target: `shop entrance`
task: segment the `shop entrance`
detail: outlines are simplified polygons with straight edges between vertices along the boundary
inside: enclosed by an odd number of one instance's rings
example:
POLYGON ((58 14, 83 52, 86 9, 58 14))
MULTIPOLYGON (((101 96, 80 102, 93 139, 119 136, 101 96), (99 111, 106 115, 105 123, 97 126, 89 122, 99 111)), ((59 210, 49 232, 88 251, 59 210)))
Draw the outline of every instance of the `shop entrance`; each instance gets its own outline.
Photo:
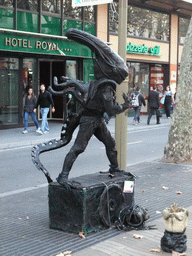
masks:
MULTIPOLYGON (((57 77, 59 82, 61 82, 60 79, 61 76, 66 76, 75 79, 77 79, 77 61, 73 60, 57 61, 45 61, 43 60, 39 62, 40 78, 40 85, 41 83, 45 84, 46 90, 48 89, 49 85, 51 85, 55 90, 53 83, 53 79, 55 75, 57 77)), ((68 96, 53 96, 53 99, 55 107, 55 113, 50 112, 48 117, 49 119, 60 120, 65 118, 70 110, 69 107, 71 104, 73 100, 70 95, 68 96)))

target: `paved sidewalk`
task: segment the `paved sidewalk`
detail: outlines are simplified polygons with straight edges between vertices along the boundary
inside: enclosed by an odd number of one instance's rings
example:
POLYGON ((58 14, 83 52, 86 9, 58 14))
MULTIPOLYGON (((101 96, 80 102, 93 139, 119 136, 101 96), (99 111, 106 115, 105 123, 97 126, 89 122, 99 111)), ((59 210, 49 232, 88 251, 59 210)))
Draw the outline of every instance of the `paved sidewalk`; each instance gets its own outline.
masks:
MULTIPOLYGON (((49 121, 50 131, 48 134, 41 135, 35 132, 36 130, 35 126, 29 127, 28 131, 30 132, 27 134, 22 134, 23 128, 8 129, 4 130, 0 130, 0 150, 11 148, 14 148, 26 146, 30 146, 53 139, 59 139, 62 125, 62 121, 54 122, 49 121)), ((141 116, 141 123, 137 125, 133 125, 133 117, 128 117, 127 119, 128 127, 128 131, 143 129, 149 129, 157 127, 158 128, 170 125, 171 119, 167 119, 166 117, 162 117, 161 120, 161 124, 157 125, 156 124, 156 120, 155 116, 152 117, 150 125, 147 125, 147 117, 148 116, 145 115, 141 116)), ((113 135, 115 131, 115 118, 112 118, 109 122, 108 127, 110 131, 111 131, 113 135)), ((76 129, 74 133, 74 137, 76 136, 78 129, 76 129)))
MULTIPOLYGON (((162 255, 167 256, 172 254, 170 253, 162 252, 161 248, 160 243, 165 231, 164 227, 163 218, 161 218, 149 223, 155 226, 156 229, 152 230, 135 230, 124 232, 120 232, 119 235, 96 244, 71 255, 75 256, 145 256, 162 255), (150 252, 151 249, 159 250, 159 252, 150 252), (141 237, 140 239, 134 239, 134 235, 141 237)), ((186 255, 191 256, 192 254, 192 222, 190 221, 186 231, 187 239, 187 248, 186 255)), ((191 214, 192 207, 187 208, 191 214)))
POLYGON ((157 229, 151 230, 146 230, 120 231, 116 228, 108 229, 86 235, 84 240, 77 235, 49 228, 49 215, 47 191, 47 187, 38 187, 28 191, 23 191, 13 194, 0 195, 0 207, 1 211, 0 216, 0 255, 5 256, 40 256, 55 256, 62 252, 71 251, 73 256, 131 256, 172 255, 169 253, 160 253, 150 252, 150 249, 158 249, 160 245, 160 241, 164 233, 164 226, 162 216, 162 212, 165 207, 169 207, 173 203, 178 203, 178 205, 189 209, 189 222, 186 233, 187 235, 187 250, 186 255, 192 256, 192 224, 191 217, 192 205, 191 201, 192 195, 192 189, 191 185, 192 179, 192 166, 168 164, 156 161, 152 161, 130 166, 128 170, 137 175, 135 190, 135 203, 142 207, 147 208, 150 218, 147 225, 156 225, 157 229), (142 239, 133 239, 133 233, 142 236, 142 239), (162 189, 163 185, 170 188, 167 190, 162 189), (181 191, 183 194, 176 194, 176 191, 181 191))
MULTIPOLYGON (((137 175, 135 194, 135 200, 137 204, 149 210, 150 219, 147 225, 155 225, 157 229, 151 230, 146 230, 119 231, 115 228, 105 230, 87 235, 85 239, 80 238, 77 234, 71 234, 64 232, 50 229, 49 226, 47 187, 37 187, 28 191, 18 191, 18 193, 1 195, 0 206, 1 210, 0 217, 0 255, 5 256, 26 256, 30 255, 35 256, 55 256, 61 252, 72 251, 72 256, 139 256, 162 255, 172 255, 164 252, 158 253, 154 252, 150 252, 150 249, 158 249, 160 245, 160 240, 164 232, 164 226, 162 216, 162 210, 174 203, 189 209, 189 224, 186 231, 188 248, 186 253, 188 256, 192 255, 192 223, 191 219, 192 204, 191 200, 192 196, 192 166, 182 165, 167 164, 156 161, 151 162, 146 162, 136 165, 129 166, 129 171, 137 175), (133 238, 133 234, 141 235, 143 239, 137 239, 133 238), (169 190, 162 190, 163 185, 169 187, 169 190), (175 191, 181 191, 182 195, 177 195, 175 191)), ((20 147, 31 146, 52 139, 59 139, 62 122, 49 122, 50 128, 50 133, 44 135, 40 135, 35 132, 35 127, 29 127, 29 134, 22 134, 23 128, 0 130, 0 150, 20 147)), ((133 119, 132 117, 127 118, 128 126, 128 131, 144 129, 158 129, 170 125, 171 120, 163 117, 160 125, 156 125, 155 117, 152 116, 151 125, 147 125, 147 116, 141 116, 141 123, 135 127, 132 123, 133 119)), ((114 135, 114 126, 115 120, 113 117, 108 124, 109 129, 114 135)), ((76 137, 77 130, 74 134, 76 137)))
POLYGON ((191 221, 192 203, 191 199, 192 191, 191 187, 192 169, 192 165, 179 165, 163 163, 157 161, 152 162, 146 162, 128 168, 130 172, 137 174, 139 178, 136 181, 135 198, 136 204, 148 208, 150 219, 146 222, 146 226, 155 225, 156 229, 148 230, 134 230, 125 232, 120 231, 118 235, 95 244, 73 254, 73 256, 139 256, 162 255, 171 255, 171 253, 166 253, 161 250, 161 252, 150 252, 151 249, 160 249, 160 242, 165 230, 162 215, 162 210, 174 203, 178 203, 179 206, 183 206, 189 210, 189 223, 186 231, 187 239, 187 248, 186 255, 191 256, 192 254, 192 219, 191 221), (141 239, 136 239, 132 236, 135 234, 141 236, 141 239), (178 191, 182 192, 181 196, 175 192, 178 191), (164 191, 163 186, 167 187, 169 189, 164 191))

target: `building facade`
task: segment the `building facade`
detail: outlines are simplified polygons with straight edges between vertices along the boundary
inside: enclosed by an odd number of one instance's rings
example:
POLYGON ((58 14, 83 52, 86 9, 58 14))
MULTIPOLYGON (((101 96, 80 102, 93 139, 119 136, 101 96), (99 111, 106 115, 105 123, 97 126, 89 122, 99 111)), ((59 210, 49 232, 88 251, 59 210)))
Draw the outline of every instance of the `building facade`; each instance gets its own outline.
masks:
MULTIPOLYGON (((45 1, 31 0, 27 1, 21 0, 12 0, 8 1, 0 1, 0 83, 0 129, 15 127, 23 125, 23 108, 24 100, 28 87, 32 86, 36 96, 39 92, 39 87, 42 82, 47 87, 53 84, 53 77, 67 76, 76 79, 87 81, 93 79, 92 60, 92 55, 89 48, 71 41, 64 36, 66 31, 71 27, 83 30, 94 35, 96 34, 96 24, 95 20, 96 14, 96 7, 72 8, 71 1, 45 1)), ((49 119, 62 120, 68 110, 70 105, 74 105, 73 99, 66 97, 53 98, 56 110, 54 114, 50 113, 49 119)), ((41 118, 39 110, 37 119, 41 118)))
MULTIPOLYGON (((126 57, 129 70, 128 91, 131 93, 137 85, 147 98, 150 90, 152 90, 153 85, 156 85, 161 97, 167 85, 170 85, 172 93, 175 93, 176 87, 177 85, 182 52, 185 38, 189 25, 192 8, 192 4, 181 1, 177 1, 178 5, 174 5, 171 1, 167 0, 163 1, 142 1, 138 0, 132 1, 130 0, 128 7, 127 38, 127 42, 126 57)), ((112 47, 116 52, 118 48, 118 14, 119 4, 116 0, 109 8, 109 40, 112 44, 112 47)), ((141 110, 147 114, 148 108, 146 103, 146 107, 141 110)))
MULTIPOLYGON (((68 40, 64 35, 67 30, 72 27, 82 30, 97 36, 105 42, 109 42, 113 50, 118 52, 118 14, 119 5, 118 1, 114 1, 113 4, 104 4, 97 6, 93 6, 74 8, 71 5, 72 0, 26 0, 6 0, 0 2, 0 106, 0 129, 22 126, 23 122, 22 112, 24 99, 28 86, 32 86, 36 95, 38 94, 39 87, 41 83, 45 84, 46 88, 53 83, 53 77, 67 76, 76 79, 87 81, 94 78, 92 55, 90 50, 86 47, 68 40)), ((174 6, 171 0, 142 1, 140 0, 129 0, 128 11, 126 60, 129 68, 129 75, 127 89, 130 93, 137 85, 147 97, 153 85, 157 85, 160 93, 162 93, 167 85, 170 85, 174 94, 177 84, 181 57, 183 45, 190 19, 192 4, 187 4, 179 6, 174 6)), ((70 97, 54 98, 56 112, 48 117, 54 120, 62 120, 67 111, 69 111, 71 100, 70 97)), ((143 112, 147 113, 147 105, 143 112)), ((38 118, 41 118, 39 111, 38 118)))

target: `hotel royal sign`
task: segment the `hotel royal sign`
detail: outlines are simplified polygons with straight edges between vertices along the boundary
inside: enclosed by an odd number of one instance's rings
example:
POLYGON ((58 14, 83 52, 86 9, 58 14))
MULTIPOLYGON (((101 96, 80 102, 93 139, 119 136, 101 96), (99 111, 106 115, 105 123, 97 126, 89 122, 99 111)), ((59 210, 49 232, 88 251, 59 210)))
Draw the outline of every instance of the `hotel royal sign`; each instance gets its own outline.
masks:
POLYGON ((21 32, 22 31, 5 30, 0 29, 0 50, 5 51, 20 52, 24 52, 38 54, 56 55, 86 57, 91 57, 91 50, 87 47, 67 39, 66 37, 60 37, 46 36, 41 34, 21 32))
POLYGON ((72 7, 79 7, 86 6, 95 5, 99 5, 104 4, 111 3, 114 1, 112 0, 72 0, 72 7))

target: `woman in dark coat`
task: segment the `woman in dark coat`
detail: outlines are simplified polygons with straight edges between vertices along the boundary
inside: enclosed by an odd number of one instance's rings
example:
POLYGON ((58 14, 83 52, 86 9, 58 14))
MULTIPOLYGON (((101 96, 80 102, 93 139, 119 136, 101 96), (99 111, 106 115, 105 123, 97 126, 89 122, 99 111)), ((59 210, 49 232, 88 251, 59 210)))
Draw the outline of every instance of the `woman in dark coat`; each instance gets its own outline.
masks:
POLYGON ((174 98, 172 93, 170 89, 170 86, 167 86, 165 91, 164 94, 165 98, 164 105, 165 111, 167 118, 170 118, 170 114, 171 106, 172 102, 174 105, 174 98))
POLYGON ((24 134, 28 133, 28 119, 30 115, 32 119, 36 126, 38 132, 39 129, 39 125, 38 122, 36 118, 36 113, 34 113, 34 109, 36 105, 37 100, 33 92, 33 90, 34 89, 30 88, 29 87, 27 95, 25 99, 24 112, 24 129, 22 133, 24 134))

